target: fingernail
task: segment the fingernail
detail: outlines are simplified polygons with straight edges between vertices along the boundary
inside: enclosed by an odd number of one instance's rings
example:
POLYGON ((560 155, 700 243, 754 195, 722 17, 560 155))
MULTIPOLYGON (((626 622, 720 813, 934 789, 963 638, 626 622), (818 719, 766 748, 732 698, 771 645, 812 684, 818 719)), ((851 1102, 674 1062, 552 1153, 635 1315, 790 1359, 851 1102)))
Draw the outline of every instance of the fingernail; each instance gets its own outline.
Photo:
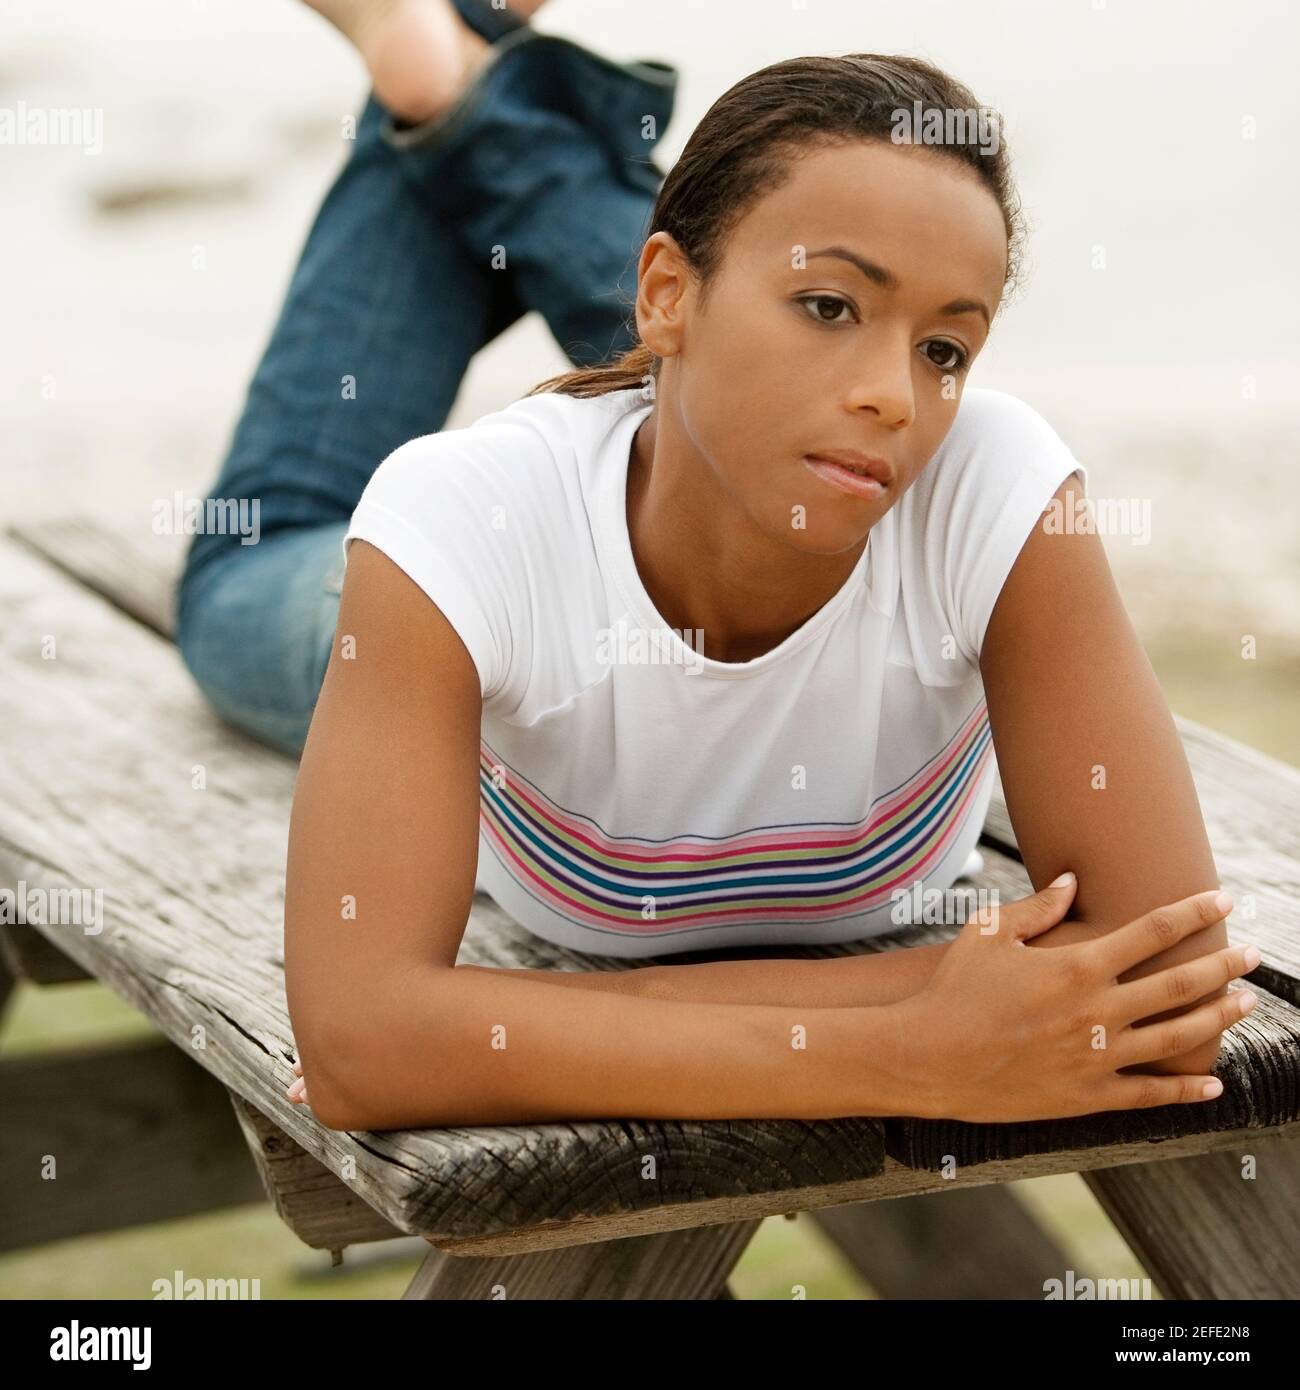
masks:
POLYGON ((1053 888, 1067 886, 1075 882, 1076 876, 1072 871, 1066 871, 1048 885, 1053 888))
POLYGON ((1241 1012, 1245 1013, 1258 1002, 1258 997, 1250 990, 1240 991, 1238 998, 1238 1006, 1241 1012))
POLYGON ((1234 903, 1228 893, 1220 891, 1214 899, 1214 905, 1217 910, 1225 915, 1231 912, 1234 903))
POLYGON ((305 1083, 302 1078, 298 1078, 288 1087, 288 1092, 291 1097, 295 1097, 300 1094, 305 1087, 305 1083))
POLYGON ((1221 1094, 1223 1089, 1222 1083, 1217 1080, 1213 1080, 1205 1084, 1203 1091, 1203 1097, 1207 1099, 1215 1098, 1221 1094))
POLYGON ((1262 959, 1260 951, 1252 945, 1247 947, 1243 953, 1243 960, 1245 965, 1248 970, 1252 970, 1259 965, 1262 959))

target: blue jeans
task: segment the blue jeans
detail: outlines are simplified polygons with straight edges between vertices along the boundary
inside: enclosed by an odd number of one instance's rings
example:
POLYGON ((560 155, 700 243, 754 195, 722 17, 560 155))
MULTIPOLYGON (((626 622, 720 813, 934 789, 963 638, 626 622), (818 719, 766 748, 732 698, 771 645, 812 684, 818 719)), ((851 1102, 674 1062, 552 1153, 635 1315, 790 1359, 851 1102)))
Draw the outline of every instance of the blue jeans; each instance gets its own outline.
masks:
POLYGON ((432 123, 404 129, 371 97, 359 119, 353 151, 317 214, 210 499, 257 518, 251 545, 229 525, 202 531, 192 541, 178 589, 176 639, 183 659, 211 706, 226 720, 285 753, 300 754, 333 646, 343 574, 342 539, 362 490, 383 457, 408 439, 442 429, 472 356, 530 309, 537 309, 575 367, 609 361, 633 342, 637 259, 662 176, 649 155, 672 114, 678 70, 662 62, 614 63, 566 39, 544 35, 484 0, 454 0, 465 21, 492 44, 492 58, 453 108, 432 123))

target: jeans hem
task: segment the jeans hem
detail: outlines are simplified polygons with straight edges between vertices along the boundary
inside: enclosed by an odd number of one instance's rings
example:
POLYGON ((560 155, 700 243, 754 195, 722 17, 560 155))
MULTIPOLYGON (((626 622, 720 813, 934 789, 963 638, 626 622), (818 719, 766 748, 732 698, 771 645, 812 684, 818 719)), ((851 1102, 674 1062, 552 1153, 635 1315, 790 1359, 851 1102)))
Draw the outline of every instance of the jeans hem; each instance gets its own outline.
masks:
POLYGON ((538 51, 566 52, 630 82, 640 84, 662 101, 666 97, 671 104, 681 74, 675 66, 663 60, 643 59, 620 63, 561 36, 540 33, 527 25, 506 34, 491 45, 487 59, 454 105, 437 117, 413 126, 400 127, 390 112, 381 123, 381 138, 394 149, 407 152, 435 150, 450 142, 456 133, 480 106, 497 65, 508 51, 530 43, 538 51))

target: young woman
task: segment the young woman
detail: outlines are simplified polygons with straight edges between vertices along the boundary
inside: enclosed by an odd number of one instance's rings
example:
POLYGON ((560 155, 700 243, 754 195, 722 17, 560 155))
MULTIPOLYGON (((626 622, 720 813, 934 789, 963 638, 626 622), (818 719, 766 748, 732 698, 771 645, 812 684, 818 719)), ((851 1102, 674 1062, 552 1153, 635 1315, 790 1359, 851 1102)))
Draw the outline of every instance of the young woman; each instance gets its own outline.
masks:
POLYGON ((667 64, 615 64, 473 0, 330 7, 370 60, 376 87, 351 158, 315 222, 215 494, 260 499, 261 543, 197 536, 179 598, 184 658, 218 712, 301 759, 288 845, 285 958, 289 1009, 301 1060, 291 1092, 331 1128, 360 1129, 615 1117, 819 1117, 900 1114, 1001 1122, 1206 1099, 1220 1035, 1251 1003, 1226 987, 1259 959, 1226 943, 1223 899, 1181 744, 1093 533, 1037 521, 1082 499, 1082 466, 1029 405, 965 381, 1016 270, 1021 229, 1001 141, 896 142, 900 113, 977 111, 969 91, 924 61, 867 54, 782 61, 735 84, 708 111, 664 182, 648 156, 670 115, 677 74, 667 64), (852 941, 899 927, 911 904, 952 884, 969 860, 990 798, 994 749, 1034 895, 972 920, 950 944, 828 959, 761 959, 776 945, 852 941), (542 312, 576 368, 463 430, 441 429, 470 355, 530 306, 542 312), (535 935, 591 954, 643 958, 735 946, 760 956, 566 973, 455 965, 476 883, 535 935))

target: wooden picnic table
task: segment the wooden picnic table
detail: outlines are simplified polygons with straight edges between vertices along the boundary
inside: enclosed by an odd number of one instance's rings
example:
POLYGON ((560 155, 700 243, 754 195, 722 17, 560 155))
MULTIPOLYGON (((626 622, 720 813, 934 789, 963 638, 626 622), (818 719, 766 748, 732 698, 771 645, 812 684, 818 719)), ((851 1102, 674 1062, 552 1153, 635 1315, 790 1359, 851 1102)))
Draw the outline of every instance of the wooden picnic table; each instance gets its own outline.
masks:
MULTIPOLYGON (((883 1298, 1042 1298, 1045 1279, 1064 1278, 1070 1260, 1003 1183, 1044 1174, 1079 1172, 1166 1298, 1300 1297, 1300 772, 1186 719, 1178 719, 1223 882, 1236 901, 1231 934, 1258 943, 1264 960, 1248 980, 1263 1002, 1226 1036, 1217 1102, 993 1126, 900 1117, 816 1121, 603 1121, 360 1133, 331 1132, 284 1098, 295 1053, 285 1002, 282 945, 285 851, 296 763, 221 723, 202 700, 170 640, 174 583, 186 540, 111 520, 70 519, 0 535, 0 760, 0 888, 101 893, 103 920, 0 927, 0 1001, 17 977, 51 984, 93 976, 140 1010, 163 1035, 157 1042, 0 1059, 0 1247, 12 1248, 270 1197, 281 1217, 308 1246, 339 1252, 351 1244, 419 1234, 433 1247, 404 1297, 678 1298, 729 1298, 726 1279, 761 1220, 807 1211, 883 1298), (59 1182, 40 1180, 41 1155, 59 1155, 59 1182)), ((480 894, 460 952, 461 963, 566 970, 636 968, 636 963, 581 955, 535 939, 480 894)), ((972 884, 1015 898, 1031 890, 999 789, 983 832, 984 871, 972 884)), ((789 954, 824 956, 943 940, 958 928, 925 925, 846 947, 786 948, 789 954)), ((673 961, 725 958, 730 952, 697 952, 673 961)))

